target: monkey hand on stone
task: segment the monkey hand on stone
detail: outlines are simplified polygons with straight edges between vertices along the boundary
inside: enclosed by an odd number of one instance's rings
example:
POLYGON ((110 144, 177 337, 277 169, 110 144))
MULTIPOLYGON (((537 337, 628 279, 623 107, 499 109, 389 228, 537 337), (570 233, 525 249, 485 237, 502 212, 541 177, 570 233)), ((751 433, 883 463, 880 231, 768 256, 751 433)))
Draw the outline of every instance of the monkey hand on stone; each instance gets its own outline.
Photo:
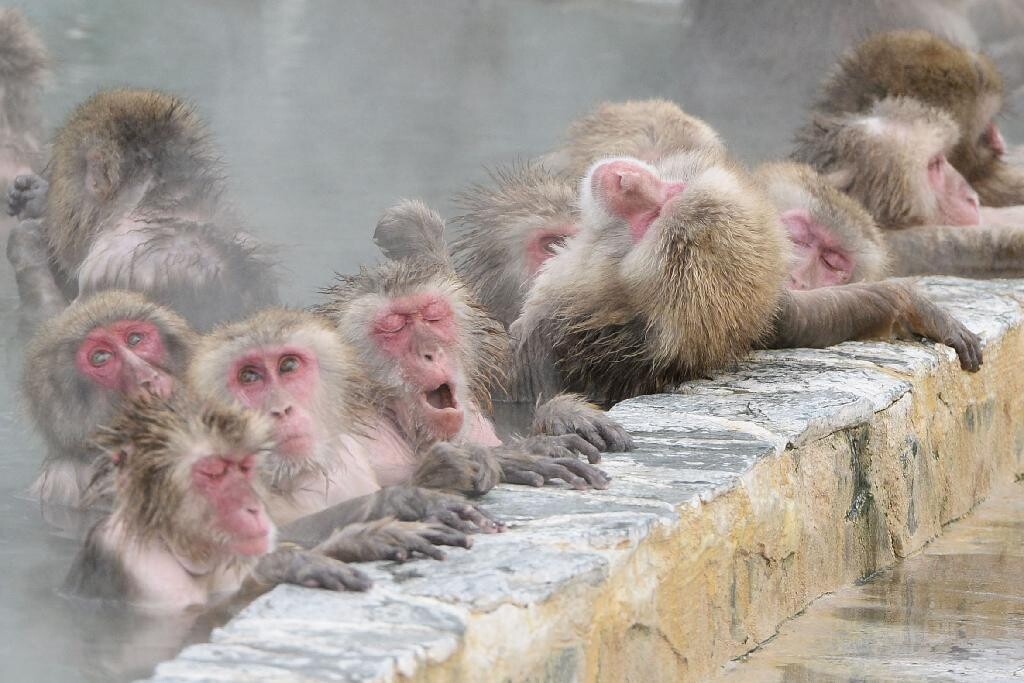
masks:
POLYGON ((18 175, 9 187, 7 195, 7 214, 17 217, 21 220, 40 218, 44 211, 49 188, 48 182, 40 176, 35 174, 18 175))
POLYGON ((282 528, 280 536, 283 540, 297 543, 305 547, 313 547, 327 539, 338 529, 347 525, 392 517, 402 521, 416 522, 420 521, 437 522, 463 533, 497 533, 504 530, 505 524, 481 508, 468 502, 462 497, 418 487, 404 486, 391 486, 373 493, 343 502, 316 513, 305 516, 282 528))
POLYGON ((314 548, 316 552, 346 562, 363 562, 383 560, 402 562, 421 556, 441 560, 446 558, 445 553, 435 546, 442 545, 470 548, 473 540, 464 533, 439 523, 407 522, 386 518, 377 521, 349 525, 336 531, 325 541, 314 548))
POLYGON ((489 448, 469 443, 456 445, 450 442, 439 442, 430 446, 413 475, 412 484, 421 487, 458 493, 471 497, 479 497, 491 490, 501 479, 501 468, 489 448))
POLYGON ((351 567, 343 562, 315 551, 308 550, 288 544, 283 544, 278 549, 260 558, 251 575, 252 580, 263 586, 270 586, 284 583, 331 590, 342 590, 365 591, 373 585, 371 579, 356 568, 351 567))
MULTIPOLYGON (((502 482, 540 487, 554 479, 559 479, 579 490, 590 488, 603 489, 607 488, 611 478, 607 473, 600 469, 577 459, 574 454, 569 457, 552 457, 548 455, 534 453, 523 449, 523 444, 540 439, 550 440, 565 437, 532 437, 522 440, 514 441, 507 445, 494 449, 502 471, 502 482)), ((565 435, 579 438, 575 435, 565 435)))
MULTIPOLYGON (((578 394, 560 394, 538 407, 535 413, 532 428, 533 435, 547 435, 556 436, 576 434, 601 451, 619 452, 632 450, 635 446, 631 437, 625 429, 598 407, 590 403, 578 394)), ((595 457, 589 454, 591 464, 600 462, 600 453, 595 457)))

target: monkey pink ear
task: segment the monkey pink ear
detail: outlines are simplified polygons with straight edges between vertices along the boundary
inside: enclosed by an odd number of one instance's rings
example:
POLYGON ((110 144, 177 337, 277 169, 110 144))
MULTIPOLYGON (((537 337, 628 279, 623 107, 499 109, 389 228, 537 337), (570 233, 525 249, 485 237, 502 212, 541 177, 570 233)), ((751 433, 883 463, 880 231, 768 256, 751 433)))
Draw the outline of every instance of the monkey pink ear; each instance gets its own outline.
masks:
POLYGON ((826 174, 823 177, 828 183, 838 190, 843 192, 847 191, 852 183, 854 176, 852 169, 848 168, 841 168, 826 174))
POLYGON ((123 467, 128 461, 134 451, 132 444, 123 444, 123 445, 110 451, 110 458, 115 467, 123 467))
POLYGON ((786 210, 779 216, 786 227, 791 239, 795 242, 799 242, 804 243, 808 241, 812 233, 812 223, 814 222, 808 210, 801 208, 786 210))
POLYGON ((110 165, 101 150, 94 148, 86 152, 85 188, 88 193, 94 197, 101 199, 108 199, 113 187, 112 172, 110 165))

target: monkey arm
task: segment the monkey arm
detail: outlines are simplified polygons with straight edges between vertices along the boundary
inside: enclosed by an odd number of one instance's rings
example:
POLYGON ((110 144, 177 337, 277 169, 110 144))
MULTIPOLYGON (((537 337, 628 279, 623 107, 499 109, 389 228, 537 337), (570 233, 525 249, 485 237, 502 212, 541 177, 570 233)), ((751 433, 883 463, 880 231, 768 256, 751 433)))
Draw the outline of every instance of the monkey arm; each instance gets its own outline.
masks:
POLYGON ((895 231, 884 231, 883 236, 890 258, 889 273, 894 276, 937 274, 976 278, 1003 277, 1024 277, 1024 223, 1018 226, 1010 225, 985 225, 974 227, 942 226, 922 226, 895 231))
POLYGON ((23 334, 32 334, 41 322, 55 315, 64 309, 67 303, 50 269, 50 260, 41 220, 26 220, 20 222, 10 233, 6 249, 7 257, 14 271, 21 304, 22 317, 21 324, 23 334))
POLYGON ((330 537, 334 531, 347 525, 390 517, 405 521, 436 521, 464 533, 480 532, 492 533, 504 530, 504 524, 482 509, 468 503, 463 498, 440 492, 415 487, 395 486, 386 488, 371 494, 340 503, 317 513, 301 518, 282 528, 279 537, 282 541, 294 543, 307 548, 313 547, 330 537))
MULTIPOLYGON (((531 433, 555 436, 577 434, 600 451, 620 452, 632 450, 634 446, 633 440, 625 429, 598 407, 588 402, 579 394, 560 394, 538 407, 535 413, 531 433)), ((595 459, 590 459, 592 463, 599 462, 600 456, 595 459)))
POLYGON ((907 280, 889 280, 876 283, 863 283, 822 288, 806 291, 784 291, 770 337, 763 343, 766 348, 824 347, 853 339, 917 335, 928 337, 954 348, 964 369, 976 371, 982 362, 979 338, 938 306, 920 296, 907 280))

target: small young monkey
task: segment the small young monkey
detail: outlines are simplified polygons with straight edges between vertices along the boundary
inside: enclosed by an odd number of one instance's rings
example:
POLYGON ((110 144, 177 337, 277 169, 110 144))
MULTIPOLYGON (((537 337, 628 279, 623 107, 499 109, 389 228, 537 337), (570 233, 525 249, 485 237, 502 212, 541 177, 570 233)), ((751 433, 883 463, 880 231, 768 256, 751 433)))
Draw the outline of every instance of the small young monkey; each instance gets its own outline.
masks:
POLYGON ((280 582, 332 589, 366 590, 371 585, 366 575, 323 553, 295 547, 275 548, 275 528, 265 509, 265 493, 257 475, 260 458, 273 447, 271 424, 255 413, 198 400, 181 392, 170 399, 151 397, 130 401, 122 412, 98 433, 97 446, 113 460, 115 495, 114 509, 91 530, 66 580, 64 591, 75 596, 123 601, 145 609, 176 611, 240 593, 256 593, 280 582))

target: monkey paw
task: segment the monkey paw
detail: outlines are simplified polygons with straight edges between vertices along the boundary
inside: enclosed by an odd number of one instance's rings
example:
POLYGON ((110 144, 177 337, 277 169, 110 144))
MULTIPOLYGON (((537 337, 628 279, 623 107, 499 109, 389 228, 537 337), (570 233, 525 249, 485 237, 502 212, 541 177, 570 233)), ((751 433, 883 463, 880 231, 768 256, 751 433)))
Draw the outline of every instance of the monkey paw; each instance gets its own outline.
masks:
POLYGON ((7 213, 22 220, 42 217, 45 208, 48 191, 48 182, 39 175, 29 174, 17 176, 8 189, 7 198, 7 213))
POLYGON ((403 562, 418 556, 428 557, 443 561, 447 556, 436 546, 443 545, 468 548, 472 546, 472 539, 462 532, 439 523, 405 522, 387 518, 372 522, 349 525, 336 531, 328 540, 316 547, 316 551, 345 562, 361 562, 383 560, 403 562))
POLYGON ((337 591, 343 590, 362 591, 368 590, 372 585, 370 578, 360 571, 340 561, 317 552, 293 548, 285 548, 270 553, 261 557, 254 573, 260 582, 271 584, 285 583, 337 591))
POLYGON ((556 458, 526 453, 507 452, 498 457, 502 467, 503 480, 509 483, 522 484, 538 487, 557 479, 569 484, 572 488, 580 490, 589 488, 606 489, 611 479, 610 475, 598 468, 579 460, 575 457, 556 458))
POLYGON ((471 444, 458 445, 448 442, 440 442, 432 445, 423 457, 413 477, 413 485, 421 487, 455 492, 471 497, 479 497, 491 490, 500 480, 500 468, 488 449, 471 444))
MULTIPOLYGON (((579 435, 599 451, 615 452, 632 450, 634 446, 633 440, 626 430, 602 410, 591 404, 578 395, 562 394, 539 406, 535 414, 532 430, 533 434, 557 436, 572 434, 579 435)), ((589 459, 592 464, 600 461, 599 457, 589 459)))
POLYGON ((509 443, 509 448, 523 453, 551 458, 559 458, 574 459, 579 455, 584 455, 591 464, 595 464, 601 461, 601 454, 597 447, 579 435, 574 433, 557 436, 541 435, 515 439, 509 443))
POLYGON ((404 521, 431 521, 439 523, 463 533, 495 533, 504 531, 506 525, 483 509, 468 502, 463 497, 419 487, 398 486, 385 489, 377 494, 380 500, 376 516, 393 516, 404 521))

